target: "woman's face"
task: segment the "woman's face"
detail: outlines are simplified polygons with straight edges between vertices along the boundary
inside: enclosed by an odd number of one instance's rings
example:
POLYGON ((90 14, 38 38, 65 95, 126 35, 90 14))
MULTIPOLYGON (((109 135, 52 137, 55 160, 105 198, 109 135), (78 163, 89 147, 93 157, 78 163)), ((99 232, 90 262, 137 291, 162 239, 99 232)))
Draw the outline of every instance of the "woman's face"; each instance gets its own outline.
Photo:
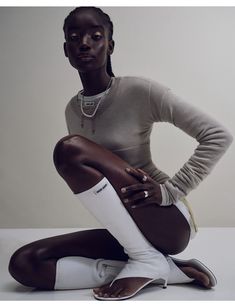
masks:
POLYGON ((83 11, 78 13, 74 16, 69 19, 66 25, 65 33, 65 37, 66 41, 64 44, 64 49, 66 57, 68 57, 71 65, 80 72, 85 72, 99 69, 103 69, 106 71, 107 56, 113 52, 114 42, 108 40, 108 31, 106 27, 102 24, 102 20, 97 13, 90 11, 83 11))

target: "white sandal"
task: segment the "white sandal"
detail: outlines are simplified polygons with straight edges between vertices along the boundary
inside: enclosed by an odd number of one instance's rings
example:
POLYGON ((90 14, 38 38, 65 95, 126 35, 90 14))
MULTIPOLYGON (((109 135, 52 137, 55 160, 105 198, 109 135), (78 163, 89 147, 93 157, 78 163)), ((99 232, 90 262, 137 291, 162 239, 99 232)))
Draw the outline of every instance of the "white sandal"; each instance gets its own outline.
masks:
POLYGON ((217 282, 217 280, 215 276, 212 271, 201 262, 199 260, 195 259, 183 260, 172 257, 170 257, 174 262, 177 265, 185 266, 194 268, 199 271, 205 273, 209 279, 210 283, 208 288, 211 288, 216 286, 217 282))
POLYGON ((145 264, 144 261, 137 261, 130 259, 128 259, 128 261, 123 269, 111 283, 109 286, 111 288, 115 281, 121 279, 131 277, 142 277, 151 278, 151 279, 147 281, 134 292, 129 295, 120 297, 106 297, 100 296, 94 292, 94 297, 99 300, 107 300, 105 301, 112 300, 123 300, 128 299, 134 296, 141 290, 149 284, 155 282, 158 284, 163 284, 163 289, 167 288, 167 283, 169 272, 167 267, 167 270, 164 261, 162 267, 160 261, 158 264, 159 269, 159 273, 158 274, 153 272, 153 268, 155 267, 156 269, 156 259, 153 259, 152 264, 149 259, 147 260, 145 264), (154 278, 149 277, 154 275, 154 278), (152 269, 152 273, 150 272, 152 269))
MULTIPOLYGON (((128 299, 134 296, 141 290, 149 284, 153 282, 154 280, 154 279, 147 282, 137 289, 136 291, 129 295, 120 297, 113 297, 115 298, 109 297, 103 297, 99 296, 96 294, 95 293, 93 294, 96 299, 99 300, 112 301, 123 300, 128 299)), ((166 280, 163 286, 164 289, 167 288, 167 282, 166 280)), ((110 286, 111 288, 111 285, 110 286)))

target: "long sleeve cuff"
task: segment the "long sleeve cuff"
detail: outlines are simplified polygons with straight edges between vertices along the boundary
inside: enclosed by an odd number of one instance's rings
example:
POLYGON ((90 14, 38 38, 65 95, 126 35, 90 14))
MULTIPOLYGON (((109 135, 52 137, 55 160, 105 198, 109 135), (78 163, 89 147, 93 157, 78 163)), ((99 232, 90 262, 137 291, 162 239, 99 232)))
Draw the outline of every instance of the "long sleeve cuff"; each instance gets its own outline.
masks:
POLYGON ((167 181, 163 184, 160 184, 160 186, 162 197, 162 203, 159 205, 164 206, 169 206, 173 204, 177 203, 177 201, 186 195, 176 187, 171 184, 171 183, 167 181))

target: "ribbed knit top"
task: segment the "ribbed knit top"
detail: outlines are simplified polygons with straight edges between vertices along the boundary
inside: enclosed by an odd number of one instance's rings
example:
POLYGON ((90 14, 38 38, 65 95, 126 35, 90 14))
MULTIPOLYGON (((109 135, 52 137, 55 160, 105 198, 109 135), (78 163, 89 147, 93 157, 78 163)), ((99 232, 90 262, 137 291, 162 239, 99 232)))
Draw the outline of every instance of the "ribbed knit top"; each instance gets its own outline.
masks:
MULTIPOLYGON (((67 126, 69 134, 79 134, 105 147, 113 152, 129 163, 133 168, 141 168, 147 172, 151 177, 161 184, 163 202, 165 205, 175 203, 180 199, 185 196, 201 182, 211 171, 215 165, 225 152, 234 138, 223 125, 204 112, 193 106, 177 95, 169 88, 156 81, 142 77, 134 76, 119 76, 113 78, 111 86, 100 105, 93 122, 93 131, 92 128, 91 119, 85 118, 83 128, 82 125, 82 116, 80 106, 81 101, 77 95, 72 98, 66 107, 65 113, 67 126), (150 148, 150 136, 154 123, 167 122, 175 126, 197 140, 198 144, 189 159, 181 166, 176 174, 171 178, 157 167, 152 160, 150 148)), ((95 98, 103 95, 99 94, 92 97, 95 98)))

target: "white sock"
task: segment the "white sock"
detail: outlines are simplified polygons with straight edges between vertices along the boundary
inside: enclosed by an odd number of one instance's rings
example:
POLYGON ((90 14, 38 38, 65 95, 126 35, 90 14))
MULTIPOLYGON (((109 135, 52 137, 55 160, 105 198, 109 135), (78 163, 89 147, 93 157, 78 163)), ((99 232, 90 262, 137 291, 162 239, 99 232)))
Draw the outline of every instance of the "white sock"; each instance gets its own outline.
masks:
MULTIPOLYGON (((110 283, 120 272, 124 267, 127 262, 123 261, 112 260, 102 259, 95 259, 76 256, 70 256, 58 259, 56 266, 55 290, 66 290, 101 287, 103 285, 110 283)), ((167 260, 170 266, 170 272, 168 280, 168 284, 190 283, 194 280, 190 278, 180 270, 170 257, 167 257, 167 260)), ((153 283, 159 283, 158 281, 153 283)))
POLYGON ((56 275, 54 289, 56 290, 75 289, 92 288, 99 287, 108 283, 112 281, 122 269, 125 265, 125 261, 120 261, 101 259, 96 259, 74 256, 59 258, 56 265, 56 275))

